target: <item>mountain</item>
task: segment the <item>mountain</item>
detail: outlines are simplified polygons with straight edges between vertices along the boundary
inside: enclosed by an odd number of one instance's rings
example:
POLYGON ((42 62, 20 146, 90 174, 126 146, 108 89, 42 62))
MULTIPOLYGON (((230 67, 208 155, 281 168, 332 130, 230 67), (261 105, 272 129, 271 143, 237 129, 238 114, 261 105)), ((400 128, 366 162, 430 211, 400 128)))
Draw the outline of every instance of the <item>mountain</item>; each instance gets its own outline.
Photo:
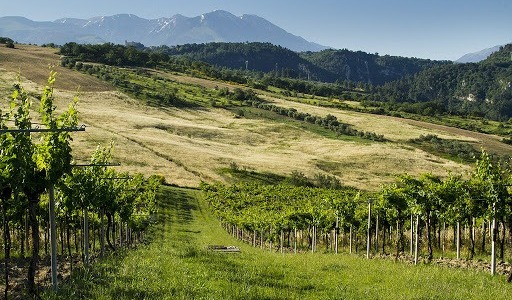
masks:
POLYGON ((79 26, 72 24, 70 27, 69 25, 56 22, 36 22, 23 17, 2 17, 0 20, 0 36, 8 37, 19 43, 36 44, 54 43, 58 44, 62 44, 68 41, 72 40, 78 43, 104 43, 106 41, 97 36, 93 36, 82 31, 79 26))
POLYGON ((455 62, 460 63, 476 63, 486 59, 488 57, 493 53, 499 50, 503 45, 500 45, 482 50, 477 52, 465 54, 465 55, 455 61, 455 62))
POLYGON ((285 47, 294 51, 318 51, 328 48, 321 45, 307 41, 303 38, 290 33, 263 18, 253 15, 243 15, 239 17, 221 9, 195 17, 186 17, 179 14, 169 18, 162 18, 149 20, 130 14, 96 17, 89 19, 64 18, 51 22, 37 22, 21 17, 0 17, 0 36, 7 36, 20 43, 45 44, 49 43, 64 44, 68 42, 87 43, 100 43, 109 42, 123 45, 127 41, 134 41, 142 43, 147 46, 172 45, 215 42, 266 42, 285 47))

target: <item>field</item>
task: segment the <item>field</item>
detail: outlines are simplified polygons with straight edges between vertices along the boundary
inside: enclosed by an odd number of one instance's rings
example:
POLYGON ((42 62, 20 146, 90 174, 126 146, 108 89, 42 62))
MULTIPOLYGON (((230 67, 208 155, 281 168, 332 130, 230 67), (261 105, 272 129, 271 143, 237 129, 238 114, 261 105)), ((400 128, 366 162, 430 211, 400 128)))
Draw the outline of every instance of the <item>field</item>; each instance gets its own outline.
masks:
POLYGON ((221 229, 217 220, 212 217, 197 191, 164 187, 160 212, 161 227, 156 228, 153 243, 139 249, 98 263, 92 269, 78 273, 71 281, 62 286, 58 297, 49 293, 43 298, 48 299, 509 299, 512 288, 501 276, 492 277, 486 273, 462 269, 451 269, 430 265, 413 265, 378 259, 367 260, 360 255, 338 254, 283 254, 251 247, 236 240, 221 229), (208 245, 232 245, 241 248, 241 253, 217 253, 206 250, 208 245))
MULTIPOLYGON (((87 126, 86 133, 75 133, 74 152, 77 161, 85 162, 98 144, 106 144, 112 139, 115 143, 115 159, 122 163, 121 170, 163 175, 169 183, 185 186, 197 186, 201 180, 230 182, 232 178, 221 171, 233 162, 245 169, 288 176, 294 169, 310 176, 319 173, 335 174, 344 184, 367 190, 376 190, 381 184, 393 181, 396 175, 405 172, 413 175, 428 172, 435 174, 464 173, 469 170, 470 166, 439 157, 406 144, 406 140, 430 133, 441 137, 461 140, 495 148, 502 152, 512 147, 498 142, 496 137, 395 118, 317 107, 283 99, 266 92, 261 96, 283 107, 294 107, 302 111, 322 116, 333 114, 341 121, 352 125, 355 129, 375 132, 383 135, 390 141, 385 143, 374 143, 330 138, 316 134, 293 123, 257 118, 237 118, 228 110, 210 107, 184 109, 149 107, 93 77, 56 66, 57 76, 56 94, 59 107, 65 107, 71 100, 80 85, 79 100, 80 121, 87 126)), ((0 76, 5 96, 9 94, 7 86, 16 80, 17 73, 21 69, 24 86, 34 94, 39 93, 50 63, 57 66, 58 58, 54 49, 22 46, 18 49, 1 48, 0 68, 5 70, 0 76), (16 62, 22 62, 18 68, 16 62)), ((177 74, 166 74, 171 78, 192 88, 236 87, 231 84, 193 78, 177 74)))

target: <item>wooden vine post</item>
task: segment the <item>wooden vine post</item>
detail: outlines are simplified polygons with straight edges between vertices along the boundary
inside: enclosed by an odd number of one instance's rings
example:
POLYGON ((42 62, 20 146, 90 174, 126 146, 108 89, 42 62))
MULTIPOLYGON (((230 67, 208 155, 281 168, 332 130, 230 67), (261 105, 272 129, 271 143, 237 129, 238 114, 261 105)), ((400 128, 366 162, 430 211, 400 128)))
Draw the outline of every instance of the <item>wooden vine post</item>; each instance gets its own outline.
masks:
POLYGON ((371 232, 371 205, 372 201, 370 198, 368 201, 368 213, 367 232, 367 246, 366 257, 368 260, 370 256, 371 232))

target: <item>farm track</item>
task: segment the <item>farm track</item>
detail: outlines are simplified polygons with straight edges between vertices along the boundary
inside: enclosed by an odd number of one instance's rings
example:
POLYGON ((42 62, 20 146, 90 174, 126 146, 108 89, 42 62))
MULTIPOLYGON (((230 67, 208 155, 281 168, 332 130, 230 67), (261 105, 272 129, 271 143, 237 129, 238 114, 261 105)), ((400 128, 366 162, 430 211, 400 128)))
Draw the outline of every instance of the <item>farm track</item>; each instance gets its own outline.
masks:
POLYGON ((357 255, 324 253, 283 253, 256 248, 237 240, 221 228, 220 224, 209 212, 199 190, 164 187, 159 201, 158 220, 151 243, 124 255, 114 256, 93 266, 87 271, 62 285, 58 297, 43 297, 43 299, 205 299, 484 299, 508 299, 507 295, 512 291, 502 275, 492 278, 484 272, 475 271, 465 265, 455 266, 451 268, 436 266, 440 263, 412 265, 406 261, 397 263, 389 259, 366 259, 357 255), (208 245, 227 245, 239 247, 240 253, 230 254, 208 251, 208 245))

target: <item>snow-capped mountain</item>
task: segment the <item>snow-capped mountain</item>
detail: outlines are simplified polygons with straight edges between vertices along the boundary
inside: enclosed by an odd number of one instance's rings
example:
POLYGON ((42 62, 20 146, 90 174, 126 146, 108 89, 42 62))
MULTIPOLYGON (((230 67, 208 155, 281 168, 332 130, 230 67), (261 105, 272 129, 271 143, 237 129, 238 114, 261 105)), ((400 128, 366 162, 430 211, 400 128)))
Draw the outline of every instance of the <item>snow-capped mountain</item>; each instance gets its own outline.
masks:
POLYGON ((307 41, 301 37, 292 34, 264 19, 255 15, 248 15, 236 16, 226 11, 219 10, 194 17, 187 17, 178 14, 171 17, 148 20, 131 14, 122 14, 111 16, 94 17, 86 20, 73 18, 60 19, 53 22, 36 22, 20 17, 0 17, 0 36, 9 37, 18 42, 23 43, 44 44, 48 43, 63 44, 69 42, 92 43, 112 42, 118 44, 123 44, 127 41, 134 41, 142 43, 147 46, 176 45, 191 43, 224 42, 268 42, 288 48, 295 51, 319 51, 327 48, 327 47, 307 41))

